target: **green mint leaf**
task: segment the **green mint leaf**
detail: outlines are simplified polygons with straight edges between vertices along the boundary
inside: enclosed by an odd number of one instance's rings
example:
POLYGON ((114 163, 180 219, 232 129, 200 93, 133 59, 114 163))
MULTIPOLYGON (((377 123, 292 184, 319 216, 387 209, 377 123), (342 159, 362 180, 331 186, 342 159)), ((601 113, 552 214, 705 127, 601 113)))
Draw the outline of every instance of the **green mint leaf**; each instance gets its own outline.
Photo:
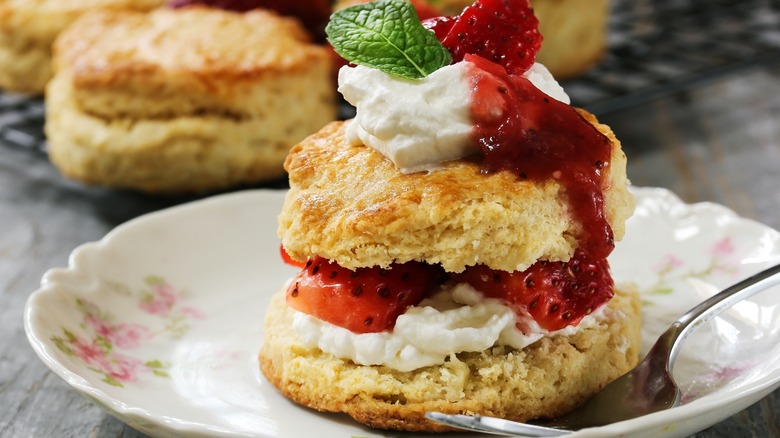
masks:
POLYGON ((451 63, 451 56, 448 50, 438 41, 433 33, 423 27, 412 4, 404 0, 379 0, 374 2, 357 5, 335 12, 325 30, 329 41, 337 53, 351 63, 378 69, 388 74, 411 79, 419 79, 451 63))

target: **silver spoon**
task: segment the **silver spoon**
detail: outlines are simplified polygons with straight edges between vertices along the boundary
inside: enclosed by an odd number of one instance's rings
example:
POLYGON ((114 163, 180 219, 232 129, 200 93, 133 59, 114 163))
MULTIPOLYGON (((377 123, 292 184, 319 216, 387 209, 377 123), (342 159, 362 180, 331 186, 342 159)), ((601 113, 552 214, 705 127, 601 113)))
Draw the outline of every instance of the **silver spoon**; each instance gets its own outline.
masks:
POLYGON ((674 321, 658 339, 646 356, 634 369, 606 386, 581 407, 565 416, 537 424, 520 423, 494 417, 455 415, 432 412, 425 413, 428 419, 456 428, 495 434, 532 437, 550 437, 566 435, 583 428, 601 426, 637 417, 677 406, 680 402, 680 392, 671 374, 671 370, 682 343, 696 328, 741 301, 770 287, 780 284, 780 265, 776 265, 735 284, 697 305, 674 321))

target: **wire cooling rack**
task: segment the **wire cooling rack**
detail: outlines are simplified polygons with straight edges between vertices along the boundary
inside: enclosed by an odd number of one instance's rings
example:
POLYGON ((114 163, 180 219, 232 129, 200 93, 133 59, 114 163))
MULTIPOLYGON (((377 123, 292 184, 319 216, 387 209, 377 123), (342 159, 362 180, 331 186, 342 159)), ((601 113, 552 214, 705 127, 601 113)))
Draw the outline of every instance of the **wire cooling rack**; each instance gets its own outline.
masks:
POLYGON ((0 93, 0 144, 26 148, 38 152, 45 153, 46 145, 43 131, 44 119, 44 108, 43 99, 20 95, 0 93))
MULTIPOLYGON (((563 84, 575 105, 585 108, 597 115, 618 111, 667 94, 684 91, 704 82, 732 73, 763 65, 780 64, 780 0, 612 0, 607 51, 603 59, 589 72, 563 84)), ((0 93, 0 143, 45 153, 46 145, 43 130, 44 118, 43 101, 39 98, 0 93)), ((349 115, 349 108, 341 112, 349 115)))
POLYGON ((683 91, 706 81, 753 67, 780 63, 780 0, 613 0, 608 35, 608 50, 599 64, 585 74, 562 84, 575 105, 583 107, 598 115, 614 112, 668 94, 683 91))

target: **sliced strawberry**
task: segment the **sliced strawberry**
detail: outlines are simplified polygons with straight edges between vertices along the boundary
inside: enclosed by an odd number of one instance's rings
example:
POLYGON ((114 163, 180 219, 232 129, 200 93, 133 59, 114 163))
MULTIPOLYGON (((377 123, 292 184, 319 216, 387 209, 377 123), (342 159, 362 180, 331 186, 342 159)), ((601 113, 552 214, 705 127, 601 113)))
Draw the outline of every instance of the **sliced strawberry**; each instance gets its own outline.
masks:
POLYGON ((240 12, 244 12, 259 8, 272 10, 282 15, 298 18, 304 26, 319 37, 331 13, 329 0, 170 0, 167 5, 174 8, 183 7, 192 4, 203 4, 218 8, 240 12))
MULTIPOLYGON (((543 328, 550 331, 555 331, 580 322, 582 318, 608 301, 613 295, 613 281, 610 275, 607 260, 591 260, 584 251, 577 250, 569 262, 537 262, 525 271, 508 272, 493 270, 483 265, 471 267, 455 277, 456 281, 467 283, 487 296, 502 299, 519 314, 529 314, 543 328)), ((523 326, 518 322, 518 328, 523 330, 523 326)))
MULTIPOLYGON (((465 8, 461 15, 456 18, 446 35, 439 38, 442 43, 452 54, 454 63, 460 61, 467 54, 474 54, 502 65, 512 74, 522 74, 533 64, 537 53, 541 47, 542 37, 538 30, 538 22, 528 0, 477 0, 474 4, 465 8)), ((444 29, 434 29, 437 36, 444 29)))
POLYGON ((418 303, 441 282, 443 277, 441 267, 415 262, 394 265, 389 269, 373 268, 359 268, 353 271, 320 257, 315 257, 307 261, 302 272, 293 279, 287 291, 286 301, 290 307, 356 333, 379 332, 392 329, 398 316, 409 307, 418 303))
POLYGON ((282 244, 281 243, 279 248, 280 252, 280 255, 284 263, 292 266, 302 268, 305 266, 305 262, 300 262, 293 259, 290 256, 287 252, 282 244))

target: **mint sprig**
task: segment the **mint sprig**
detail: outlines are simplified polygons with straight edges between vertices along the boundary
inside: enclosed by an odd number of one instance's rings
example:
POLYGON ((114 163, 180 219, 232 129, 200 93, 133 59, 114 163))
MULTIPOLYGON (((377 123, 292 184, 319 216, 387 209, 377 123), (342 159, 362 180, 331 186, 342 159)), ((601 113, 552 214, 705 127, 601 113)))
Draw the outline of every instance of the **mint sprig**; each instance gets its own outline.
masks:
POLYGON ((423 27, 412 4, 404 0, 379 0, 374 2, 357 5, 335 12, 325 30, 328 38, 335 51, 349 62, 377 69, 389 74, 411 79, 420 79, 451 63, 451 56, 448 50, 438 41, 433 33, 423 27))

